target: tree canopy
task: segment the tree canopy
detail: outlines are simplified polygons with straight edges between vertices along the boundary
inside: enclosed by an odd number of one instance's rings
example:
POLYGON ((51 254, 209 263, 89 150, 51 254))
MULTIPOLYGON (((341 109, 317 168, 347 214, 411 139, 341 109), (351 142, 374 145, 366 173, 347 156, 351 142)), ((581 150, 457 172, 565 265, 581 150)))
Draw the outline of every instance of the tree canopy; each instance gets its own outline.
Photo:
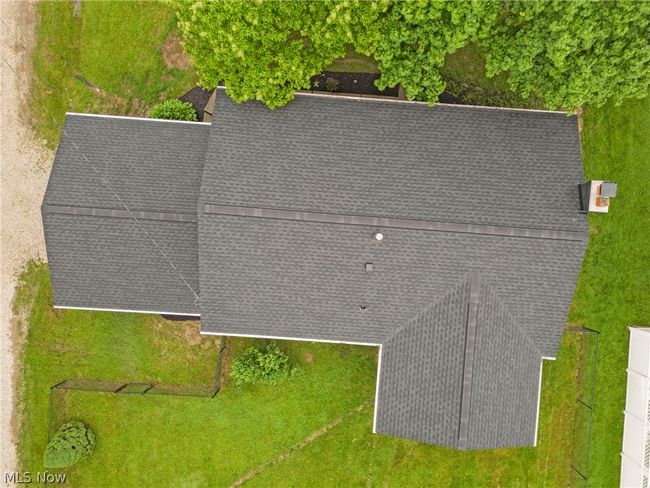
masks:
POLYGON ((195 60, 201 81, 206 86, 213 87, 223 81, 228 88, 228 92, 237 102, 256 98, 271 107, 284 106, 292 97, 294 91, 308 87, 311 76, 319 73, 336 59, 344 56, 348 45, 353 44, 354 34, 366 24, 373 25, 381 8, 379 2, 345 1, 306 2, 299 0, 277 1, 200 1, 191 3, 181 0, 173 2, 179 21, 179 27, 185 39, 184 48, 195 60))
POLYGON ((494 0, 468 1, 464 2, 426 1, 415 2, 399 2, 391 4, 379 21, 379 34, 372 40, 360 36, 354 46, 357 50, 376 59, 381 73, 377 86, 381 89, 401 84, 404 88, 409 99, 424 100, 434 104, 446 87, 438 71, 444 64, 446 55, 454 52, 473 41, 494 23, 502 5, 494 0))
POLYGON ((376 60, 381 74, 377 84, 380 89, 401 84, 408 98, 435 103, 445 86, 439 72, 447 55, 473 42, 485 48, 487 76, 506 71, 511 89, 526 97, 533 94, 544 99, 549 108, 570 108, 588 103, 600 105, 609 99, 646 96, 650 84, 650 3, 619 0, 610 2, 589 0, 536 2, 487 0, 445 1, 350 0, 300 1, 196 1, 170 0, 177 13, 179 27, 185 39, 184 48, 194 59, 203 85, 212 87, 223 81, 235 101, 258 99, 273 108, 288 103, 295 90, 309 88, 310 77, 320 73, 336 59, 344 57, 349 47, 376 60))
POLYGON ((619 103, 626 98, 644 98, 650 89, 650 3, 623 0, 595 2, 591 0, 533 2, 517 0, 509 4, 508 14, 502 15, 490 32, 483 36, 480 43, 486 49, 486 67, 488 77, 503 71, 508 72, 508 82, 513 90, 525 96, 534 93, 544 99, 549 108, 564 107, 571 109, 588 103, 598 106, 610 99, 619 103))

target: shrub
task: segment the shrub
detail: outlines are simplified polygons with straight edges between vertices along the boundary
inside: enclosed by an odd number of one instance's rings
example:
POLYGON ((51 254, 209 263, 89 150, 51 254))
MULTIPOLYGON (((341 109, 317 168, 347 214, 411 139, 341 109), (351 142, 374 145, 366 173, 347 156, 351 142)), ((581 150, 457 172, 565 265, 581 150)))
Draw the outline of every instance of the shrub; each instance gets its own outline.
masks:
POLYGON ((329 77, 326 80, 326 89, 331 92, 337 91, 339 87, 340 83, 338 82, 340 81, 335 78, 329 77))
POLYGON ((177 99, 170 99, 154 106, 149 113, 149 118, 165 119, 174 120, 195 121, 197 120, 197 112, 191 103, 187 102, 183 102, 177 99))
POLYGON ((236 385, 242 385, 247 383, 258 384, 267 384, 274 385, 283 380, 294 378, 301 373, 298 368, 290 364, 289 357, 287 353, 281 351, 275 342, 271 342, 266 347, 261 350, 253 347, 247 349, 242 356, 238 358, 233 362, 230 374, 236 385))
POLYGON ((44 455, 44 465, 48 468, 64 468, 72 465, 91 454, 94 448, 95 442, 95 433, 81 421, 71 421, 62 425, 57 433, 52 440, 47 446, 44 455))

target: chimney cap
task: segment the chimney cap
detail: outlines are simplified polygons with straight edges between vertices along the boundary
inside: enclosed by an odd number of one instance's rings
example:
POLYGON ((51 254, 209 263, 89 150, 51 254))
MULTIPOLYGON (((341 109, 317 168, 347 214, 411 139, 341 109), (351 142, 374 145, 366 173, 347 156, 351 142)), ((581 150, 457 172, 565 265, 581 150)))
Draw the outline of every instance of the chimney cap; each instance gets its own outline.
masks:
POLYGON ((617 183, 609 181, 604 181, 600 186, 600 195, 603 197, 607 197, 611 198, 616 196, 617 192, 617 183))

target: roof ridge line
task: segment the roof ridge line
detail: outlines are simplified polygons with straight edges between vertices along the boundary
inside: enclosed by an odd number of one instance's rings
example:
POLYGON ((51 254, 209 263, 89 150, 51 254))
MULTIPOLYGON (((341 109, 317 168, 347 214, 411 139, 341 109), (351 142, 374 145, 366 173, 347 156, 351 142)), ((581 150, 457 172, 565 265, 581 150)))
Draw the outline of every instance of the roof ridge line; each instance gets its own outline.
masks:
POLYGON ((43 204, 44 211, 48 213, 71 215, 92 216, 112 218, 122 218, 129 219, 136 218, 144 220, 148 220, 170 222, 177 222, 198 223, 198 217, 196 213, 182 212, 173 212, 151 211, 111 209, 91 207, 50 204, 43 204))
POLYGON ((465 360, 463 366, 463 377, 461 399, 461 410, 459 422, 458 450, 468 450, 470 419, 472 398, 474 363, 476 350, 475 345, 476 335, 479 324, 478 319, 479 308, 481 304, 481 290, 494 294, 497 303, 505 314, 512 322, 519 333, 533 348, 541 358, 542 353, 524 329, 519 324, 514 315, 510 312, 492 286, 485 286, 488 284, 485 279, 481 277, 478 271, 472 271, 470 275, 470 289, 465 350, 465 360))
POLYGON ((243 217, 250 217, 337 224, 358 225, 377 227, 446 232, 496 236, 578 241, 586 241, 589 237, 589 232, 519 227, 453 222, 361 215, 269 208, 203 203, 199 203, 199 210, 205 213, 243 217))
POLYGON ((463 450, 467 449, 469 433, 469 421, 473 380, 473 374, 475 354, 475 348, 478 313, 480 298, 481 279, 478 271, 471 271, 469 278, 469 298, 466 335, 463 368, 463 373, 461 399, 459 424, 458 439, 458 449, 463 450))

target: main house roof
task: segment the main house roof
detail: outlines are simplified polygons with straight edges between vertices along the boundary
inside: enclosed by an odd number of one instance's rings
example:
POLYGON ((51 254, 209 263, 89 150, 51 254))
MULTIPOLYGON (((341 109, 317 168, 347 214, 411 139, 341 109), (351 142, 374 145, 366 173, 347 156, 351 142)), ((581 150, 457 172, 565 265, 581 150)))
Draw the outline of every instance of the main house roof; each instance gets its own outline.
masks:
POLYGON ((200 315, 203 333, 357 343, 381 346, 375 419, 376 431, 462 449, 527 445, 535 441, 541 357, 555 357, 588 237, 586 217, 578 212, 578 185, 583 179, 576 120, 561 113, 413 103, 408 102, 299 94, 288 106, 271 111, 255 101, 237 105, 220 90, 212 124, 68 114, 42 209, 55 306, 159 312, 200 315))

